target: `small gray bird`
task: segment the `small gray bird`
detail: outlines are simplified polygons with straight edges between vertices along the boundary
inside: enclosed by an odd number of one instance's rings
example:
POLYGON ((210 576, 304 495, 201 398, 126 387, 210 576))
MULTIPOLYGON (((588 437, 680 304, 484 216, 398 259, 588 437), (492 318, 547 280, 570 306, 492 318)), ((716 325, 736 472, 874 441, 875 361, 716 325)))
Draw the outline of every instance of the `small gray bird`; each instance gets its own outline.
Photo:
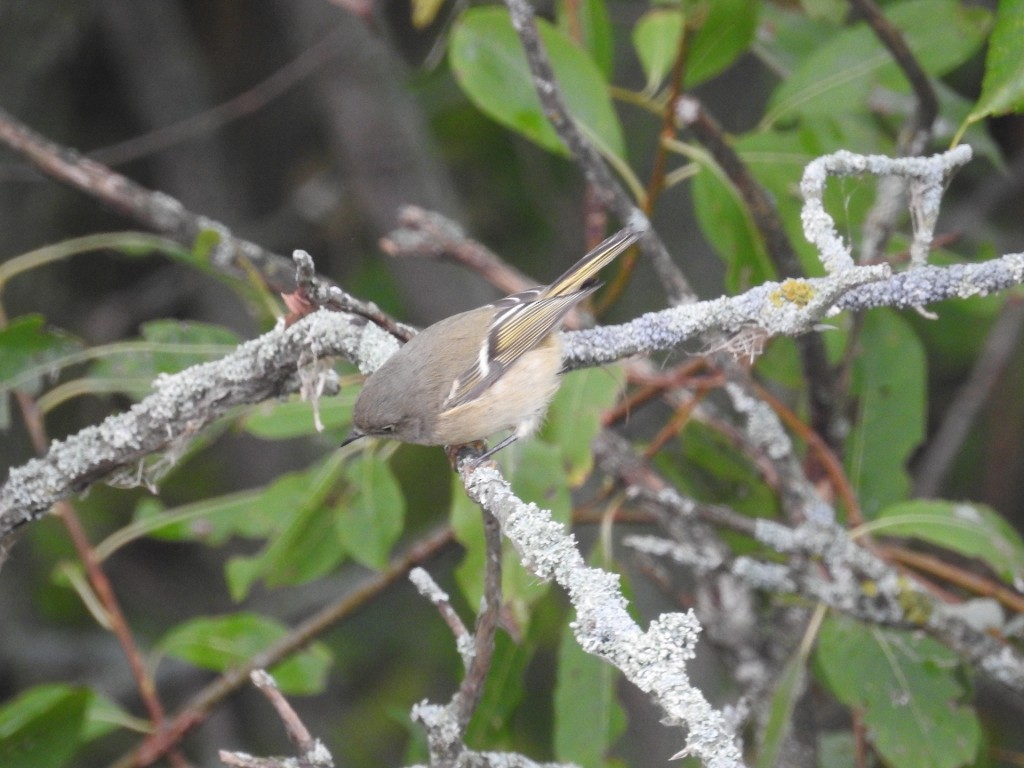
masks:
POLYGON ((579 302, 598 288, 597 272, 640 238, 640 232, 625 228, 601 243, 550 285, 511 295, 493 303, 443 319, 418 333, 367 379, 353 409, 353 427, 342 446, 364 436, 381 436, 424 445, 456 445, 483 439, 508 428, 512 433, 485 453, 481 461, 519 438, 529 437, 538 427, 560 383, 561 347, 558 334, 566 314, 579 302))

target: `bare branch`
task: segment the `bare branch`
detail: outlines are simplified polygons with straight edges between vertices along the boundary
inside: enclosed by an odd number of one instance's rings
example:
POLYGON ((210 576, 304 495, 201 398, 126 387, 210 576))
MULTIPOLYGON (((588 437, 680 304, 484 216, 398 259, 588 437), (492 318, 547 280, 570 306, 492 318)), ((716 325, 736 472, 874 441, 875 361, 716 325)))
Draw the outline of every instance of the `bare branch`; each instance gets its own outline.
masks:
MULTIPOLYGON (((178 200, 164 193, 150 190, 94 160, 83 157, 75 150, 57 144, 35 132, 0 108, 0 140, 46 174, 188 247, 192 247, 200 233, 214 231, 220 238, 209 254, 210 264, 221 273, 248 280, 253 272, 259 274, 269 288, 282 294, 296 291, 295 270, 292 260, 269 251, 254 243, 235 236, 225 224, 188 211, 178 200)), ((362 316, 404 338, 403 329, 371 302, 358 301, 335 286, 328 307, 362 316)))
POLYGON ((160 376, 154 383, 154 393, 124 412, 51 445, 48 455, 11 470, 7 481, 0 490, 0 539, 19 525, 41 516, 56 501, 81 491, 99 479, 187 439, 237 405, 261 402, 299 389, 298 371, 326 356, 339 354, 361 362, 365 370, 375 368, 398 348, 394 339, 373 325, 344 314, 321 310, 288 328, 279 327, 261 337, 241 345, 235 352, 220 360, 195 366, 172 376, 160 376))
POLYGON ((405 206, 399 213, 399 226, 378 242, 382 251, 395 258, 446 258, 469 268, 506 293, 513 294, 537 285, 535 281, 509 265, 496 254, 481 243, 468 237, 461 226, 439 213, 428 211, 415 206, 405 206))
POLYGON ((611 173, 598 152, 578 128, 569 112, 538 33, 532 7, 527 0, 506 0, 513 25, 520 37, 533 78, 535 88, 545 113, 556 132, 579 163, 587 179, 597 192, 603 204, 614 213, 622 225, 630 225, 646 234, 639 244, 649 258, 665 289, 670 302, 674 304, 692 299, 693 292, 683 273, 674 263, 665 246, 651 228, 646 217, 611 173))
POLYGON ((261 758, 238 752, 220 751, 219 756, 223 764, 239 768, 334 768, 333 756, 320 741, 313 738, 297 714, 279 690, 273 677, 263 669, 253 671, 251 678, 252 682, 265 696, 277 712, 290 738, 300 752, 298 758, 261 758))
POLYGON ((250 677, 253 683, 264 695, 273 706, 284 725, 290 739, 303 755, 314 752, 318 744, 285 697, 281 693, 274 678, 264 669, 253 670, 250 677))
POLYGON ((684 497, 650 472, 623 474, 625 445, 619 440, 602 439, 599 444, 602 467, 629 483, 631 496, 655 511, 659 518, 673 521, 666 531, 686 530, 686 535, 669 540, 652 537, 630 537, 629 544, 640 551, 665 557, 694 569, 703 576, 726 570, 749 587, 774 594, 798 594, 868 623, 903 629, 923 629, 998 682, 1017 692, 1024 693, 1024 656, 1006 642, 970 622, 959 606, 946 604, 834 523, 835 512, 819 499, 820 513, 806 522, 793 526, 761 518, 749 518, 724 507, 702 504, 684 497), (752 536, 774 552, 788 556, 784 562, 762 560, 751 556, 734 557, 716 545, 706 526, 737 531, 752 536))
POLYGON ((468 668, 472 658, 472 636, 451 604, 449 595, 439 586, 425 569, 417 567, 411 570, 409 574, 409 580, 414 585, 418 592, 437 608, 442 618, 449 627, 456 641, 456 646, 463 660, 464 666, 468 668))
POLYGON ((463 740, 466 729, 483 693, 494 650, 494 639, 502 604, 501 592, 502 552, 500 528, 497 521, 486 510, 482 510, 485 540, 485 558, 484 591, 474 633, 470 635, 449 603, 447 594, 443 592, 423 569, 415 569, 410 576, 418 590, 435 604, 455 634, 458 649, 467 671, 458 690, 445 707, 421 702, 412 712, 413 719, 418 720, 426 727, 432 765, 462 765, 470 753, 463 740), (432 717, 425 716, 425 712, 433 712, 437 722, 444 722, 445 728, 431 728, 432 717))

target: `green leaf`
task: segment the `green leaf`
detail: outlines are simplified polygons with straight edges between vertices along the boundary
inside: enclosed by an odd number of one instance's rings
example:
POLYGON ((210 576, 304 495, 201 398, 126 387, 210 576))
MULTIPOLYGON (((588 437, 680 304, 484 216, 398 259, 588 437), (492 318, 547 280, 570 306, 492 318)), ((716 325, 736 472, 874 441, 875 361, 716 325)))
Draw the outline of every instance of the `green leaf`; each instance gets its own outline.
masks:
POLYGON ((696 422, 691 422, 680 436, 680 447, 668 446, 655 459, 658 469, 668 475, 684 493, 712 503, 718 502, 727 503, 739 511, 760 516, 773 516, 778 510, 778 495, 765 484, 761 474, 748 458, 736 450, 735 445, 718 430, 696 422))
POLYGON ((516 709, 523 700, 524 690, 523 678, 533 655, 526 644, 516 643, 504 632, 499 630, 495 637, 495 646, 485 685, 484 692, 468 726, 465 740, 467 744, 488 745, 491 749, 501 738, 507 738, 509 727, 516 709))
MULTIPOLYGON (((763 28, 772 32, 758 43, 766 60, 787 76, 800 67, 804 59, 839 33, 835 20, 845 18, 845 7, 838 13, 829 13, 828 7, 812 14, 805 2, 803 10, 790 4, 766 3, 760 8, 763 28)), ((841 7, 844 0, 821 0, 822 3, 838 2, 841 7)))
POLYGON ((850 731, 822 732, 818 739, 818 767, 823 768, 852 768, 856 767, 861 748, 860 740, 850 731))
POLYGON ((176 373, 186 368, 229 353, 237 347, 240 339, 234 332, 221 326, 193 321, 157 320, 144 324, 141 330, 142 342, 130 342, 110 345, 104 352, 104 357, 92 365, 91 376, 96 378, 150 381, 160 374, 176 373))
POLYGON ((807 659, 804 654, 796 653, 788 661, 771 700, 767 721, 765 725, 757 761, 757 768, 770 768, 777 765, 781 747, 792 723, 792 715, 797 701, 804 689, 807 659))
POLYGON ((235 332, 223 326, 195 321, 157 320, 142 324, 141 335, 143 339, 157 345, 186 345, 195 349, 169 352, 159 348, 155 349, 153 361, 157 373, 173 373, 190 366, 203 362, 212 355, 217 355, 234 349, 239 343, 240 339, 235 332))
POLYGON ((228 563, 226 573, 231 593, 235 600, 240 600, 246 595, 254 580, 261 577, 268 587, 273 587, 303 584, 326 575, 344 559, 345 551, 335 538, 323 533, 330 530, 337 512, 320 499, 303 499, 296 514, 286 517, 288 523, 260 554, 251 558, 232 558, 228 563))
POLYGON ((83 741, 82 735, 91 694, 87 689, 59 686, 45 686, 30 690, 0 709, 0 764, 5 768, 59 768, 64 767, 83 741))
MULTIPOLYGON (((827 119, 808 119, 803 122, 801 131, 765 131, 748 133, 735 141, 735 150, 776 205, 783 226, 800 260, 804 270, 810 276, 822 275, 823 271, 817 251, 805 238, 800 219, 803 200, 797 191, 805 166, 818 155, 832 150, 839 140, 836 135, 823 140, 816 134, 823 131, 819 124, 836 125, 837 120, 831 117, 827 119)), ((875 185, 868 183, 850 182, 848 187, 842 182, 827 185, 824 202, 829 212, 845 214, 846 220, 837 217, 839 227, 859 213, 861 204, 868 205, 875 185), (851 189, 865 191, 860 194, 851 193, 851 189)), ((736 285, 745 288, 778 277, 760 235, 750 223, 752 237, 756 238, 757 251, 750 253, 739 253, 730 258, 737 263, 732 269, 741 271, 742 281, 736 285)), ((735 204, 746 206, 737 194, 735 204)), ((851 141, 847 130, 839 134, 851 141)), ((862 147, 863 142, 853 142, 862 147)), ((713 228, 713 221, 706 225, 713 228)), ((721 183, 730 184, 724 178, 721 183)))
POLYGON ((506 471, 515 494, 525 502, 532 502, 550 511, 554 521, 567 525, 571 524, 572 503, 561 457, 560 446, 537 440, 528 440, 509 453, 506 471))
MULTIPOLYGON (((498 122, 528 138, 549 151, 565 155, 567 151, 546 117, 534 88, 526 58, 507 12, 500 7, 482 7, 466 10, 455 23, 449 47, 450 64, 460 86, 475 105, 498 122)), ((601 151, 621 157, 625 154, 622 132, 602 75, 590 57, 563 34, 542 19, 537 19, 541 39, 548 53, 555 76, 562 88, 566 105, 571 115, 601 151)))
POLYGON ((728 272, 726 281, 729 291, 737 291, 754 284, 758 284, 774 276, 774 271, 768 259, 761 237, 757 232, 746 208, 734 186, 715 167, 705 166, 693 181, 693 201, 695 214, 702 233, 726 265, 728 272))
MULTIPOLYGON (((129 541, 145 536, 167 541, 199 541, 211 546, 219 546, 233 536, 262 539, 281 525, 280 509, 272 507, 280 491, 271 492, 271 488, 259 488, 203 499, 194 503, 166 509, 158 499, 143 498, 136 507, 133 523, 110 536, 98 549, 102 548, 105 558, 129 541)), ((302 484, 285 475, 278 482, 302 484)))
POLYGON ((722 72, 750 47, 757 29, 759 12, 762 4, 748 0, 714 0, 700 5, 706 11, 690 41, 690 49, 687 55, 685 75, 686 88, 692 88, 722 72))
POLYGON ((679 52, 679 41, 683 31, 684 20, 681 10, 673 8, 656 8, 647 12, 637 21, 632 31, 632 42, 646 77, 645 92, 654 93, 668 75, 679 52))
POLYGON ((883 507, 906 498, 911 486, 905 466, 911 452, 922 440, 924 432, 926 385, 924 352, 919 341, 907 323, 896 313, 885 310, 873 310, 865 315, 861 336, 857 341, 860 351, 854 366, 853 393, 857 399, 857 413, 848 443, 846 462, 848 475, 856 490, 865 516, 872 517, 883 507))
POLYGON ((16 387, 32 395, 38 394, 43 388, 46 376, 55 374, 61 367, 56 361, 80 348, 80 343, 72 337, 58 331, 45 328, 45 319, 40 315, 33 314, 16 318, 0 329, 0 429, 6 429, 9 425, 6 390, 16 387))
POLYGON ((405 516, 405 499, 397 482, 386 462, 371 456, 359 455, 347 464, 344 474, 351 488, 336 517, 336 531, 342 547, 357 561, 371 568, 381 569, 387 566, 391 550, 402 532, 405 516))
MULTIPOLYGON (((315 425, 313 405, 296 397, 284 402, 263 402, 252 409, 241 419, 241 426, 251 434, 266 440, 278 440, 318 434, 315 425)), ((320 398, 318 407, 320 418, 325 430, 343 430, 350 427, 352 408, 359 389, 347 387, 338 396, 320 398)))
POLYGON ((579 40, 595 62, 606 81, 610 81, 613 73, 614 47, 612 28, 605 0, 577 0, 571 3, 566 0, 558 0, 556 12, 558 29, 570 40, 579 40), (571 15, 575 11, 575 18, 571 15))
POLYGON ((237 347, 237 337, 231 332, 216 326, 178 323, 174 321, 157 321, 144 327, 145 340, 121 342, 84 349, 76 343, 66 343, 55 347, 17 372, 12 378, 0 382, 0 391, 11 388, 38 390, 38 382, 43 378, 75 365, 92 362, 88 377, 63 383, 39 399, 40 408, 45 411, 70 398, 84 394, 119 392, 140 397, 151 392, 153 379, 160 373, 171 373, 232 351, 237 347))
MULTIPOLYGON (((881 86, 905 93, 909 91, 905 78, 889 54, 866 24, 859 23, 819 45, 779 87, 773 95, 761 126, 768 126, 791 115, 824 115, 848 111, 854 104, 863 104, 871 88, 881 86)), ((969 58, 983 42, 991 18, 984 9, 967 7, 955 0, 906 0, 886 6, 885 15, 901 31, 908 45, 925 71, 935 77, 945 74, 969 58), (943 24, 934 23, 941 17, 943 24)))
POLYGON ((984 561, 1007 582, 1016 585, 1024 583, 1024 542, 1014 528, 994 510, 983 504, 942 501, 915 500, 889 506, 882 510, 870 525, 872 533, 913 538, 939 546, 972 558, 978 558, 984 561))
POLYGON ((971 145, 974 160, 988 159, 995 169, 1005 169, 1005 158, 1002 151, 985 124, 981 120, 973 121, 968 118, 975 107, 975 103, 941 81, 937 81, 934 85, 939 101, 939 113, 943 118, 935 123, 935 143, 945 142, 952 146, 962 141, 971 145))
POLYGON ((993 30, 989 40, 982 91, 977 103, 958 133, 954 143, 958 140, 966 126, 990 116, 1021 111, 1024 107, 1024 0, 1000 0, 993 30))
MULTIPOLYGON (((0 384, 9 381, 31 366, 36 366, 58 354, 65 354, 70 349, 79 348, 79 342, 66 334, 45 328, 45 319, 40 315, 33 314, 16 318, 0 329, 0 384)), ((26 390, 32 392, 37 391, 39 379, 25 386, 26 390)))
POLYGON ((616 684, 619 676, 617 670, 597 657, 583 651, 567 626, 562 634, 558 655, 557 678, 554 694, 554 753, 558 761, 586 766, 606 765, 611 748, 625 730, 626 717, 615 695, 616 684))
POLYGON ((816 655, 816 668, 820 678, 845 705, 862 710, 868 737, 887 764, 908 768, 954 768, 971 764, 977 755, 981 740, 980 726, 974 710, 962 704, 966 692, 958 679, 959 662, 954 653, 923 634, 870 628, 846 618, 830 617, 823 624, 816 655))
POLYGON ((147 734, 151 731, 152 723, 144 718, 135 717, 111 700, 94 692, 90 691, 90 698, 87 710, 86 719, 81 738, 84 743, 99 738, 120 728, 129 729, 139 733, 147 734))
MULTIPOLYGON (((173 629, 162 639, 157 647, 159 652, 188 662, 202 668, 220 672, 249 661, 252 657, 288 635, 289 630, 284 626, 268 618, 250 613, 239 613, 226 616, 194 619, 173 629)), ((322 643, 314 643, 277 664, 269 670, 284 693, 296 695, 312 695, 324 689, 332 656, 322 643)))
POLYGON ((213 228, 201 229, 197 234, 193 243, 192 249, 188 253, 190 258, 197 264, 202 265, 206 265, 210 263, 214 251, 220 244, 222 240, 221 232, 213 228))
POLYGON ((323 534, 334 526, 336 510, 328 500, 342 476, 344 461, 340 452, 336 452, 320 463, 303 472, 283 476, 262 495, 256 505, 258 514, 273 513, 278 521, 276 528, 262 552, 252 557, 235 557, 228 562, 226 572, 230 592, 235 600, 242 600, 257 579, 262 578, 269 587, 304 583, 327 573, 343 559, 345 552, 335 537, 323 534))
POLYGON ((592 440, 600 432, 602 415, 613 406, 625 385, 625 374, 622 366, 607 366, 600 368, 577 371, 566 376, 551 405, 543 432, 544 439, 557 447, 561 456, 556 465, 563 470, 562 484, 575 487, 582 483, 590 473, 593 465, 593 456, 590 445, 592 440))
POLYGON ((129 257, 147 256, 155 252, 188 262, 192 260, 189 252, 176 242, 153 234, 127 231, 129 232, 98 233, 70 239, 42 247, 8 259, 0 265, 0 292, 15 277, 33 270, 62 261, 76 255, 93 251, 104 251, 115 250, 129 257))
POLYGON ((801 5, 805 13, 812 19, 832 19, 841 18, 846 12, 848 7, 843 0, 801 0, 801 5))

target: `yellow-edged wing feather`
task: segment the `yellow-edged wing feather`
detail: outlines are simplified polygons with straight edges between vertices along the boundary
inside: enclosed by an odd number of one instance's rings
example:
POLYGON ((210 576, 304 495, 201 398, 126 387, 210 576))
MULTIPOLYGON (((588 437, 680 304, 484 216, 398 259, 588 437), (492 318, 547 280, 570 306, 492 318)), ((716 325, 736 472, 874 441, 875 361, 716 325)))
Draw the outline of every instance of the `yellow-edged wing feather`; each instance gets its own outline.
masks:
POLYGON ((542 297, 558 296, 573 293, 595 278, 597 273, 627 248, 639 239, 640 233, 630 229, 623 229, 603 241, 563 274, 540 292, 542 297))
POLYGON ((494 304, 497 311, 488 334, 486 355, 457 378, 443 406, 445 410, 470 402, 499 379, 510 366, 525 353, 536 347, 554 331, 571 308, 599 287, 595 277, 598 271, 639 238, 639 234, 631 230, 622 230, 601 243, 550 285, 507 297, 494 304))

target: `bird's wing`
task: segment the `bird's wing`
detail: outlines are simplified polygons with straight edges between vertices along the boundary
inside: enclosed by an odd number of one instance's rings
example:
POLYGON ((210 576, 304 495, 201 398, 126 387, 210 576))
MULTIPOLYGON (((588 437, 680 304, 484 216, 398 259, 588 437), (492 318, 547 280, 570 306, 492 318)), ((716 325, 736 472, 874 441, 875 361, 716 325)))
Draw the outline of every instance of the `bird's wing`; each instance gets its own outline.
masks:
POLYGON ((455 381, 442 407, 447 410, 472 401, 501 377, 522 355, 538 346, 558 327, 567 312, 577 303, 598 288, 598 284, 594 284, 572 294, 536 299, 532 292, 509 297, 497 303, 498 312, 492 321, 487 340, 476 363, 464 371, 455 381), (530 299, 524 301, 518 298, 530 294, 530 299))

